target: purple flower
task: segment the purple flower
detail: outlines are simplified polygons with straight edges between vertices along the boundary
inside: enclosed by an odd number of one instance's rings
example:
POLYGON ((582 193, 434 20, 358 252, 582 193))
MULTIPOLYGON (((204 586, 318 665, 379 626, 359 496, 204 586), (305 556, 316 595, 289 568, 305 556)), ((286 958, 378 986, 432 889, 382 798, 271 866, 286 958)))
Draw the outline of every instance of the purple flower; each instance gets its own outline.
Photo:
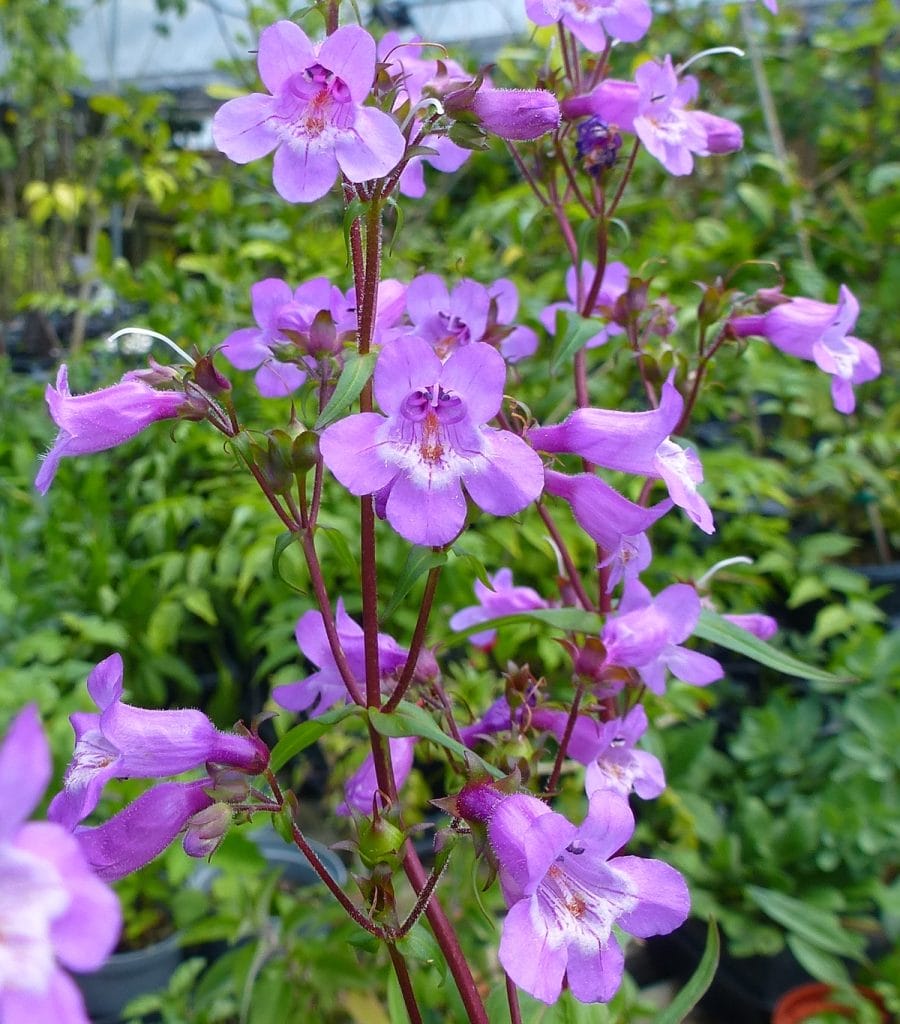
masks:
POLYGON ((462 279, 450 293, 442 278, 434 274, 423 274, 413 280, 407 290, 407 310, 412 324, 407 333, 429 342, 438 356, 444 360, 460 347, 482 341, 496 346, 511 364, 534 353, 538 343, 537 335, 531 329, 512 324, 518 308, 518 296, 514 283, 506 279, 498 279, 489 288, 471 279, 462 279))
POLYGON ((635 133, 654 157, 672 174, 685 175, 693 170, 693 155, 703 156, 733 152, 743 146, 742 131, 737 124, 720 117, 685 107, 696 99, 699 86, 696 78, 689 76, 679 79, 668 55, 662 63, 647 61, 635 72, 635 83, 607 78, 589 94, 571 98, 562 103, 563 115, 570 119, 588 115, 598 116, 621 130, 635 133))
POLYGON ((308 331, 311 320, 306 309, 284 281, 270 277, 251 286, 251 308, 258 327, 240 329, 230 334, 221 345, 222 354, 239 370, 258 369, 255 380, 260 393, 266 397, 280 397, 290 394, 302 385, 306 378, 306 372, 293 363, 275 360, 274 355, 278 348, 286 348, 293 343, 283 328, 289 323, 293 329, 297 320, 301 321, 308 331))
POLYGON ((89 1024, 81 995, 66 971, 85 972, 98 970, 115 947, 121 927, 121 913, 116 895, 93 874, 75 838, 58 824, 26 821, 39 802, 52 773, 50 754, 35 707, 28 706, 16 716, 0 749, 0 1019, 6 1024, 35 1024, 52 1021, 62 1024, 89 1024))
POLYGON ((612 127, 600 117, 592 116, 577 125, 576 154, 585 170, 595 178, 615 164, 622 144, 622 138, 616 129, 612 127))
POLYGON ((251 774, 262 772, 268 762, 268 749, 255 737, 220 733, 201 712, 194 710, 146 710, 122 703, 123 667, 121 656, 114 654, 97 665, 89 675, 86 686, 100 713, 75 712, 70 718, 75 732, 76 742, 73 758, 65 773, 63 790, 55 796, 48 810, 48 817, 71 830, 95 809, 106 781, 115 778, 151 778, 179 774, 211 763, 231 766, 251 774))
POLYGON ((722 617, 733 624, 762 640, 767 641, 778 631, 778 622, 773 617, 760 613, 749 613, 745 614, 724 614, 722 617))
MULTIPOLYGON (((439 92, 450 82, 466 83, 470 77, 458 63, 447 58, 438 59, 422 59, 423 49, 418 40, 402 41, 396 32, 389 32, 378 43, 378 56, 398 88, 393 110, 402 112, 404 107, 414 108, 421 102, 426 91, 439 92)), ((398 184, 401 193, 412 198, 421 198, 426 192, 423 165, 427 164, 444 173, 455 172, 469 158, 471 152, 454 143, 444 135, 428 133, 421 138, 420 144, 436 152, 411 157, 402 171, 398 184)), ((416 118, 410 136, 418 137, 422 125, 421 120, 416 118)))
POLYGON ((526 0, 526 14, 535 24, 543 26, 561 21, 585 47, 596 52, 601 52, 606 44, 606 32, 625 42, 636 42, 646 34, 652 19, 651 7, 643 0, 526 0))
POLYGON ((633 791, 642 799, 653 799, 663 792, 666 784, 662 765, 655 756, 645 751, 635 749, 636 744, 646 731, 648 726, 647 716, 643 706, 637 705, 624 716, 602 724, 600 728, 600 745, 587 767, 585 775, 585 789, 590 799, 599 791, 612 790, 626 797, 633 791))
POLYGON ((712 513, 696 487, 703 479, 702 465, 695 453, 678 445, 669 435, 679 422, 683 409, 683 400, 673 383, 673 372, 663 386, 660 405, 656 410, 635 413, 587 408, 574 411, 564 422, 556 426, 535 428, 528 432, 528 438, 536 448, 549 452, 567 452, 576 454, 598 466, 664 480, 672 500, 706 533, 714 532, 712 513))
MULTIPOLYGON (((548 607, 548 603, 531 587, 514 586, 512 569, 502 568, 490 578, 490 587, 476 579, 474 589, 478 604, 461 610, 452 616, 449 623, 451 630, 460 631, 481 622, 523 611, 548 607)), ((489 630, 473 634, 468 639, 473 645, 486 649, 490 648, 496 640, 496 630, 489 630)))
POLYGON ((578 827, 532 796, 513 794, 495 805, 489 819, 488 834, 499 868, 500 880, 509 908, 502 930, 498 959, 511 979, 533 997, 549 1004, 557 1001, 565 979, 574 996, 582 1002, 606 1002, 612 998, 621 982, 625 959, 612 925, 640 938, 667 933, 681 925, 688 915, 690 902, 684 879, 670 866, 651 859, 615 855, 631 838, 635 822, 625 799, 607 790, 592 797, 589 813, 578 827))
POLYGON ((416 545, 443 546, 453 540, 464 527, 467 510, 462 484, 479 507, 494 515, 510 515, 521 510, 540 494, 544 481, 541 460, 522 439, 510 432, 484 426, 500 409, 507 370, 500 354, 486 344, 474 343, 460 349, 443 364, 427 342, 415 337, 404 337, 384 347, 377 361, 374 378, 375 397, 386 414, 360 413, 337 422, 324 431, 319 442, 324 461, 336 478, 355 495, 378 494, 387 521, 403 537, 416 545))
MULTIPOLYGON (((370 754, 347 781, 344 787, 345 800, 336 809, 336 813, 342 816, 350 816, 353 811, 363 815, 371 815, 373 811, 373 801, 378 790, 378 786, 373 758, 370 754)), ((391 756, 391 764, 397 791, 401 789, 412 768, 417 737, 400 737, 388 739, 391 756)))
POLYGON ((536 139, 556 129, 560 121, 559 104, 554 95, 547 90, 497 89, 481 87, 475 92, 470 109, 485 130, 508 141, 528 141, 536 139))
POLYGON ((260 76, 271 95, 256 93, 227 102, 215 115, 212 132, 217 147, 234 162, 244 164, 262 157, 274 150, 273 183, 279 194, 289 202, 312 202, 326 194, 340 170, 351 183, 386 176, 402 158, 406 142, 397 124, 387 113, 362 105, 371 90, 375 72, 376 44, 364 29, 350 25, 339 29, 315 47, 300 28, 289 21, 280 21, 262 31, 259 43, 258 62, 260 76))
POLYGON ((706 685, 722 677, 724 673, 720 664, 713 658, 680 646, 692 633, 699 619, 701 604, 696 590, 688 584, 676 584, 666 588, 654 598, 646 587, 637 580, 631 580, 626 585, 615 615, 608 619, 601 633, 601 639, 606 649, 605 664, 636 669, 643 683, 656 694, 664 693, 667 670, 680 680, 697 685, 706 685))
POLYGON ((88 394, 72 396, 68 388, 67 366, 63 364, 59 368, 55 388, 48 384, 45 395, 51 416, 60 429, 54 444, 46 455, 35 481, 35 487, 42 494, 46 493, 54 479, 61 458, 97 452, 113 448, 131 439, 155 421, 176 417, 189 402, 183 392, 157 390, 142 379, 144 371, 130 371, 117 384, 88 394))
POLYGON ((607 590, 611 592, 620 580, 634 579, 649 565, 652 553, 644 532, 673 506, 671 500, 662 501, 649 508, 644 508, 628 500, 599 478, 589 474, 565 475, 545 469, 545 491, 562 498, 571 505, 576 521, 603 550, 604 556, 601 566, 610 568, 607 590))
MULTIPOLYGON (((189 782, 163 782, 147 790, 120 811, 100 825, 93 827, 77 826, 75 836, 93 870, 102 880, 113 881, 122 878, 144 866, 165 850, 178 835, 187 828, 195 815, 201 815, 215 804, 208 792, 212 785, 209 777, 189 782)), ((184 848, 190 856, 206 856, 208 852, 186 838, 184 848)))
POLYGON ((870 344, 851 335, 859 313, 859 304, 849 288, 842 284, 836 306, 806 298, 785 298, 778 291, 767 293, 764 298, 778 303, 764 315, 737 317, 730 321, 731 328, 738 337, 760 335, 767 338, 774 346, 791 355, 813 362, 832 378, 831 390, 834 406, 840 413, 849 414, 855 410, 854 385, 875 379, 882 371, 878 353, 870 344))
MULTIPOLYGON (((348 693, 329 644, 321 612, 312 609, 303 614, 297 622, 295 635, 302 654, 317 667, 318 671, 296 682, 275 687, 273 697, 279 705, 293 712, 307 711, 310 717, 316 717, 338 703, 348 699, 348 693)), ((346 613, 342 599, 338 599, 336 610, 336 627, 341 646, 351 670, 358 680, 365 677, 365 663, 363 629, 346 613)), ((399 646, 395 640, 386 634, 378 634, 379 666, 383 682, 405 664, 408 652, 399 646)))
MULTIPOLYGON (((597 333, 587 340, 584 347, 593 348, 603 345, 612 337, 623 333, 624 328, 612 321, 613 309, 618 298, 627 291, 629 280, 629 269, 622 263, 617 261, 607 264, 595 302, 587 315, 600 318, 608 322, 597 333)), ((540 317, 542 324, 552 336, 557 332, 557 311, 579 311, 583 306, 595 275, 595 267, 588 261, 583 261, 578 274, 575 267, 570 267, 566 276, 566 286, 569 302, 558 302, 545 307, 540 317)))

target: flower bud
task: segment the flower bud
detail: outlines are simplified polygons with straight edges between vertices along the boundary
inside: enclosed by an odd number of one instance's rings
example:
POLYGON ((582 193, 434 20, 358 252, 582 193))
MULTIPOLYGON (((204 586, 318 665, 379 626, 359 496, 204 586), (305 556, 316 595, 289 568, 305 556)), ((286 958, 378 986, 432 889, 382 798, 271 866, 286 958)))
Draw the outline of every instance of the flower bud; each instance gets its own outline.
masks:
POLYGON ((380 864, 386 864, 394 867, 398 866, 406 839, 405 833, 386 818, 379 814, 374 819, 365 821, 360 827, 358 833, 358 852, 364 864, 371 869, 380 864))
POLYGON ((217 802, 193 815, 188 822, 182 846, 188 855, 194 857, 209 857, 216 851, 227 833, 232 820, 231 808, 227 804, 217 802))
POLYGON ((559 105, 553 94, 546 90, 529 90, 480 88, 476 91, 466 88, 446 95, 444 103, 447 113, 453 115, 471 112, 475 115, 484 129, 504 139, 515 141, 526 141, 535 139, 555 129, 560 121, 559 105))
POLYGON ((614 126, 609 124, 597 116, 593 116, 577 125, 576 153, 586 171, 594 177, 598 177, 602 171, 610 168, 615 164, 623 139, 614 126))
POLYGON ((210 355, 204 355, 198 360, 193 369, 194 380, 207 394, 214 396, 231 390, 231 383, 214 365, 210 355))

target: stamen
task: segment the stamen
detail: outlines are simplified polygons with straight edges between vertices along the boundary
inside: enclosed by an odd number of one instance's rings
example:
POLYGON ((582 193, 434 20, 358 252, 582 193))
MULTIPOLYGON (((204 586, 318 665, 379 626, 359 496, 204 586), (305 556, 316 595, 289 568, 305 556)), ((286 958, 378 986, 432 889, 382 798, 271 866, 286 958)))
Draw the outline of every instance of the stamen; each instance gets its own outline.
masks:
POLYGON ((170 338, 164 335, 149 329, 134 327, 126 327, 117 331, 106 339, 107 345, 115 342, 118 338, 128 334, 135 334, 162 341, 165 343, 183 359, 192 366, 196 365, 196 361, 182 349, 170 338))

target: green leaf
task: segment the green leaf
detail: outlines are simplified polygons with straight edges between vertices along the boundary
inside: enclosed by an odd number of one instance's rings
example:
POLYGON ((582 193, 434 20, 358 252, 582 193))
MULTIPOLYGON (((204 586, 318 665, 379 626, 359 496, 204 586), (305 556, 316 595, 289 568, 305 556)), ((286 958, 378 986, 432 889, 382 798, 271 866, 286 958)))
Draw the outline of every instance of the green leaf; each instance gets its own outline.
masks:
POLYGON ((600 331, 602 325, 595 319, 586 319, 576 312, 557 313, 557 324, 562 316, 563 322, 562 339, 559 343, 552 357, 550 367, 551 371, 555 371, 567 360, 585 345, 588 340, 600 331))
POLYGON ((680 1024, 707 991, 713 980, 718 964, 720 952, 720 942, 718 930, 715 921, 710 918, 705 949, 696 971, 682 988, 670 1005, 653 1018, 652 1024, 680 1024))
POLYGON ((182 599, 185 607, 192 613, 210 625, 217 625, 218 619, 211 597, 208 591, 197 588, 186 591, 182 599))
POLYGON ((289 730, 273 747, 270 756, 270 768, 274 771, 280 770, 289 760, 308 747, 330 730, 332 726, 351 716, 362 714, 362 709, 353 704, 334 709, 316 718, 301 723, 289 730))
POLYGON ((559 608, 557 609, 538 609, 520 612, 488 620, 451 634, 455 639, 464 639, 472 634, 513 624, 531 623, 566 632, 574 632, 598 634, 602 628, 605 619, 598 614, 574 608, 559 608))
POLYGON ((476 763, 480 768, 496 778, 504 778, 503 772, 484 761, 462 744, 443 732, 434 720, 424 709, 405 701, 401 701, 396 711, 388 714, 375 710, 369 712, 370 721, 377 732, 387 737, 420 737, 431 741, 447 749, 463 760, 476 763))
POLYGON ((840 677, 821 669, 808 665, 788 654, 775 648, 711 611, 704 609, 692 635, 710 642, 788 675, 804 679, 835 683, 851 681, 848 677, 840 677))
POLYGON ((389 619, 419 577, 432 569, 445 564, 447 560, 447 552, 439 551, 434 551, 430 548, 416 546, 411 549, 396 581, 394 591, 387 606, 382 613, 382 619, 389 619))
POLYGON ((292 543, 298 540, 298 534, 291 531, 286 531, 278 536, 275 543, 272 560, 272 569, 275 576, 293 590, 302 594, 306 592, 303 589, 286 577, 282 571, 281 566, 282 558, 286 550, 290 547, 292 543))
POLYGON ((789 934, 786 940, 788 946, 804 969, 808 971, 817 980, 833 984, 850 984, 850 978, 846 967, 840 959, 832 954, 823 951, 797 935, 789 934))
POLYGON ((128 633, 124 625, 119 622, 107 620, 95 615, 83 615, 72 612, 63 612, 60 617, 64 625, 71 631, 87 642, 93 644, 122 649, 127 647, 129 643, 128 633))
POLYGON ((372 353, 361 355, 353 353, 348 356, 332 397, 316 421, 314 430, 321 430, 340 417, 356 399, 371 376, 375 365, 376 355, 372 353))
POLYGON ((860 960, 864 953, 864 940, 862 936, 849 933, 843 927, 839 918, 833 913, 777 891, 751 885, 746 888, 747 894, 761 910, 792 933, 819 950, 860 960))

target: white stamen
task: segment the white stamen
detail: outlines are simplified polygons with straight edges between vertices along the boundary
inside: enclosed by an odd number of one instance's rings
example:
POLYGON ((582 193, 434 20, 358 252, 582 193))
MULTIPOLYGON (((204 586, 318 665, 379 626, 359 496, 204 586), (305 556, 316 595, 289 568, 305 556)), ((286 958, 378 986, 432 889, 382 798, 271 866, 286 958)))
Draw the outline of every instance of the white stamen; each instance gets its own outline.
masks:
POLYGON ((716 563, 696 581, 696 587, 699 589, 703 588, 714 575, 720 570, 731 565, 740 564, 753 565, 753 559, 747 556, 734 556, 723 560, 716 563))
POLYGON ((192 366, 196 365, 196 361, 182 349, 170 338, 162 334, 149 329, 137 327, 126 327, 117 331, 106 339, 107 344, 111 344, 124 335, 135 334, 162 341, 166 344, 183 359, 192 366))
POLYGON ((727 53, 741 57, 745 57, 745 52, 737 47, 731 46, 720 46, 707 49, 696 54, 690 58, 684 63, 676 67, 676 73, 681 74, 694 63, 704 57, 718 54, 727 53))

